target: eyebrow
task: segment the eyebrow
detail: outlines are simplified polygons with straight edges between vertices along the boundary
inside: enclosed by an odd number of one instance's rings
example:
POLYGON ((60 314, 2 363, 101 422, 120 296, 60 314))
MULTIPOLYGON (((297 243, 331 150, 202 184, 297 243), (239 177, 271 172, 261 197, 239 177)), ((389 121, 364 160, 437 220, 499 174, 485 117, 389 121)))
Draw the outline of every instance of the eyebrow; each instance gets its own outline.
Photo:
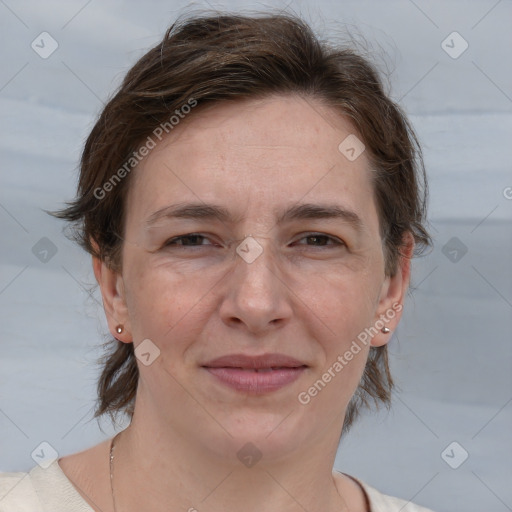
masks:
MULTIPOLYGON (((225 207, 213 204, 199 203, 177 203, 160 209, 150 215, 146 221, 146 226, 151 226, 159 220, 163 218, 174 219, 209 220, 217 220, 223 223, 234 223, 241 220, 240 216, 233 216, 225 207)), ((279 215, 277 219, 277 224, 299 220, 330 219, 337 219, 346 222, 359 232, 363 229, 363 223, 360 217, 353 211, 347 209, 335 204, 325 204, 303 203, 289 208, 279 215)))

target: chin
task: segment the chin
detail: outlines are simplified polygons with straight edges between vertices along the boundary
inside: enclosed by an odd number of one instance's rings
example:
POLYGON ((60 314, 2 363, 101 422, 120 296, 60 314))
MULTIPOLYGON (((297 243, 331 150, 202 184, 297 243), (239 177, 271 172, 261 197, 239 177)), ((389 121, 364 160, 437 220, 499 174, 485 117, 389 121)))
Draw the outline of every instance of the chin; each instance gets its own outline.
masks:
MULTIPOLYGON (((224 432, 219 445, 224 450, 237 452, 249 444, 268 458, 280 458, 294 451, 299 449, 304 440, 308 437, 308 430, 303 420, 298 422, 298 414, 293 414, 291 406, 288 411, 283 408, 278 412, 268 412, 247 409, 239 410, 232 409, 229 417, 215 416, 230 435, 224 432)), ((245 448, 250 451, 251 447, 245 448)))

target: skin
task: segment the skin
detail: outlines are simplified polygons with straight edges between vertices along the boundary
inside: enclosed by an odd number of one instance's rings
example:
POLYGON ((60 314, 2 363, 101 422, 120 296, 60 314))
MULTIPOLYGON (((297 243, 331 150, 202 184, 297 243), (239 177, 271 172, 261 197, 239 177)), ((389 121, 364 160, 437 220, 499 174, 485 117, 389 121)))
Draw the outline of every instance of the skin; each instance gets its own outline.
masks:
MULTIPOLYGON (((147 338, 161 353, 148 367, 138 361, 140 376, 133 420, 116 442, 114 482, 117 510, 193 510, 213 512, 241 510, 320 511, 366 511, 363 492, 350 478, 332 471, 346 408, 363 372, 370 344, 366 345, 306 406, 298 402, 297 394, 308 389, 349 347, 358 334, 403 300, 408 284, 413 242, 408 234, 406 250, 394 277, 385 276, 383 252, 367 154, 350 161, 337 149, 340 142, 355 131, 348 120, 316 100, 283 95, 214 105, 195 112, 155 147, 132 175, 128 197, 121 271, 115 272, 98 259, 93 261, 111 333, 123 342, 138 345, 147 338), (227 388, 201 366, 210 359, 234 353, 257 355, 276 352, 294 357, 309 366, 295 382, 265 395, 253 396, 227 388), (148 227, 147 220, 155 211, 175 203, 188 201, 221 205, 232 213, 233 221, 178 219, 161 219, 148 227), (356 213, 362 223, 359 230, 344 219, 305 219, 278 224, 275 213, 304 202, 316 204, 334 204, 356 213), (250 233, 264 251, 251 263, 244 261, 234 250, 250 233), (250 441, 263 456, 256 465, 248 469, 237 459, 237 452, 250 441), (203 235, 183 245, 184 240, 165 246, 167 240, 190 233, 203 235), (311 233, 332 236, 312 240, 311 233), (122 334, 115 333, 117 324, 125 326, 122 334)), ((63 458, 58 462, 90 504, 103 511, 112 510, 108 466, 108 441, 83 452, 63 458)), ((379 332, 370 342, 374 347, 386 344, 392 335, 379 332)), ((386 325, 393 331, 401 316, 398 311, 386 325)))

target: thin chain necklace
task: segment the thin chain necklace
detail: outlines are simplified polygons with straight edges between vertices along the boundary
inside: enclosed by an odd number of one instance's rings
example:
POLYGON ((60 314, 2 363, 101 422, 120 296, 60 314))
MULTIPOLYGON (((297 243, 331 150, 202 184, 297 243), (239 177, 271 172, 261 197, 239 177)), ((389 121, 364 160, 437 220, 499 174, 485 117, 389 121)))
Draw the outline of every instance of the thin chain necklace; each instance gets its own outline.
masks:
MULTIPOLYGON (((114 512, 117 512, 116 508, 114 491, 113 484, 113 472, 114 452, 115 442, 119 435, 120 437, 121 431, 111 440, 110 449, 110 479, 112 499, 114 512)), ((349 510, 343 498, 339 493, 338 489, 336 488, 338 494, 344 503, 344 510, 349 510)))
POLYGON ((113 504, 113 508, 114 512, 118 512, 116 510, 115 498, 114 494, 113 481, 113 469, 114 453, 114 449, 115 441, 117 438, 121 433, 120 431, 111 441, 110 450, 110 477, 111 491, 113 504))

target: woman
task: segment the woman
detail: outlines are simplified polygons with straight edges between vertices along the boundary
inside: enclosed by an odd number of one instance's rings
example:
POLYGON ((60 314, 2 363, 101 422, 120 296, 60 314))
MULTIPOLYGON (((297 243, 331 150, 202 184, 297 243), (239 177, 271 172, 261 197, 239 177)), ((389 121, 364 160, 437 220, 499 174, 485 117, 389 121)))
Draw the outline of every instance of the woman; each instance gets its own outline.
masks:
POLYGON ((392 384, 385 347, 399 321, 409 282, 411 256, 431 241, 424 225, 426 189, 420 151, 413 132, 400 110, 385 94, 373 66, 353 51, 321 44, 304 22, 290 15, 241 16, 229 14, 187 18, 171 26, 161 43, 136 62, 94 126, 83 151, 77 199, 57 216, 75 223, 79 242, 91 254, 113 343, 98 385, 99 399, 96 415, 126 413, 132 419, 128 428, 101 444, 25 473, 3 474, 0 479, 0 512, 26 510, 127 512, 136 511, 338 511, 426 511, 421 507, 384 495, 356 478, 332 471, 340 435, 350 427, 361 408, 374 402, 389 403, 392 384))

